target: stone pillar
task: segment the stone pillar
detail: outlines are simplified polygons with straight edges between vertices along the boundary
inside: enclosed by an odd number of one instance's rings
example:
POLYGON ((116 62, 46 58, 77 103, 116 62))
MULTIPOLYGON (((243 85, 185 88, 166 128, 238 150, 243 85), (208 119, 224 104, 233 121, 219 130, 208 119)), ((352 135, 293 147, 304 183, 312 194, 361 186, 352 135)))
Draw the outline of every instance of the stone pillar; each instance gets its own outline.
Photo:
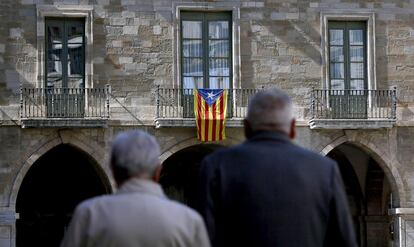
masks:
POLYGON ((414 246, 414 208, 394 208, 388 212, 393 216, 394 226, 394 247, 409 247, 414 246))
POLYGON ((15 228, 16 219, 17 219, 15 211, 7 208, 6 209, 2 208, 0 208, 0 246, 3 247, 15 247, 16 227, 15 228))

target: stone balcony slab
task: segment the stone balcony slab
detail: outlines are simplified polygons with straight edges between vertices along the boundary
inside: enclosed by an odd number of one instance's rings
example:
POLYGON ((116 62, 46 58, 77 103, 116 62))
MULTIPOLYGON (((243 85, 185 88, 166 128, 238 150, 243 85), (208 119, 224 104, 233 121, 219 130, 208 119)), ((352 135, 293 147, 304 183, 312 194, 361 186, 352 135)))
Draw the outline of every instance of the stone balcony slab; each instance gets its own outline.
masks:
POLYGON ((35 119, 21 119, 20 122, 22 128, 106 128, 108 124, 108 119, 98 118, 100 119, 92 118, 37 118, 35 119))
POLYGON ((391 128, 396 124, 396 119, 313 119, 309 121, 309 125, 311 129, 374 129, 387 128, 391 128))

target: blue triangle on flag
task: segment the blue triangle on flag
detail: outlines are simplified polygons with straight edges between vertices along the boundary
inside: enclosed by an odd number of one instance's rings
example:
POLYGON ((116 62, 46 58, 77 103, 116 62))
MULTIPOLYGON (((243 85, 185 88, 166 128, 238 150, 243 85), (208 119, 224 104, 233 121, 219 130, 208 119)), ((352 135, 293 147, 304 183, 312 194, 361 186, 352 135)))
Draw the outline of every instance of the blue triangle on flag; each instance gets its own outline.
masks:
POLYGON ((198 94, 206 101, 209 106, 210 106, 215 103, 218 98, 220 97, 223 92, 223 89, 196 89, 198 90, 198 94))

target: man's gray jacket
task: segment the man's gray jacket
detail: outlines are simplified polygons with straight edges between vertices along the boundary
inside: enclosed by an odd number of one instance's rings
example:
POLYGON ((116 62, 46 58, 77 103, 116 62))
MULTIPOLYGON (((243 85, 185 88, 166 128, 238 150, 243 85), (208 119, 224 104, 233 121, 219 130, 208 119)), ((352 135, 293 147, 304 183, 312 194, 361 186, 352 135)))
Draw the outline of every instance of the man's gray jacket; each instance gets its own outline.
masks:
POLYGON ((201 169, 201 200, 199 205, 200 211, 205 218, 208 231, 211 237, 212 245, 216 247, 240 246, 321 247, 352 247, 357 246, 351 219, 347 207, 348 202, 344 190, 341 177, 334 161, 304 149, 292 143, 286 135, 269 132, 257 133, 243 144, 213 153, 203 161, 201 169))
POLYGON ((199 247, 210 246, 203 220, 199 214, 191 209, 185 206, 166 198, 160 186, 154 182, 136 179, 130 179, 113 195, 102 196, 88 200, 80 204, 76 209, 70 225, 66 233, 63 241, 60 247, 128 247, 126 246, 143 247, 159 246, 168 247, 177 247, 181 246, 188 247, 195 246, 199 247))

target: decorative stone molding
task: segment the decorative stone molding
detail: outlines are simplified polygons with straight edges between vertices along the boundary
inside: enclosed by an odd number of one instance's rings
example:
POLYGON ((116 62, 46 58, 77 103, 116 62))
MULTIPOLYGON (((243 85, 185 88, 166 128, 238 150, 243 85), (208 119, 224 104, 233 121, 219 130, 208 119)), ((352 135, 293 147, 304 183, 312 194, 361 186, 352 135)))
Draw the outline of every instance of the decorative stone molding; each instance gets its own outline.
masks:
POLYGON ((360 148, 374 159, 383 170, 390 184, 393 195, 393 206, 402 206, 406 205, 406 191, 402 177, 398 169, 401 165, 398 161, 392 157, 388 150, 382 150, 369 139, 367 139, 365 135, 361 135, 360 132, 354 131, 348 130, 350 131, 345 131, 345 135, 337 138, 320 150, 320 154, 325 156, 331 151, 335 148, 344 143, 349 143, 354 145, 360 148))
POLYGON ((59 130, 56 134, 37 143, 32 147, 28 147, 31 151, 26 155, 27 159, 21 165, 16 163, 15 167, 20 167, 14 179, 8 201, 8 208, 15 210, 15 206, 19 189, 25 176, 33 164, 43 155, 56 146, 63 144, 69 144, 76 147, 90 156, 94 162, 93 162, 96 166, 98 174, 103 180, 103 181, 113 192, 115 189, 115 184, 110 175, 109 167, 104 164, 105 160, 105 151, 96 143, 90 140, 91 139, 78 133, 74 134, 71 130, 59 130))

